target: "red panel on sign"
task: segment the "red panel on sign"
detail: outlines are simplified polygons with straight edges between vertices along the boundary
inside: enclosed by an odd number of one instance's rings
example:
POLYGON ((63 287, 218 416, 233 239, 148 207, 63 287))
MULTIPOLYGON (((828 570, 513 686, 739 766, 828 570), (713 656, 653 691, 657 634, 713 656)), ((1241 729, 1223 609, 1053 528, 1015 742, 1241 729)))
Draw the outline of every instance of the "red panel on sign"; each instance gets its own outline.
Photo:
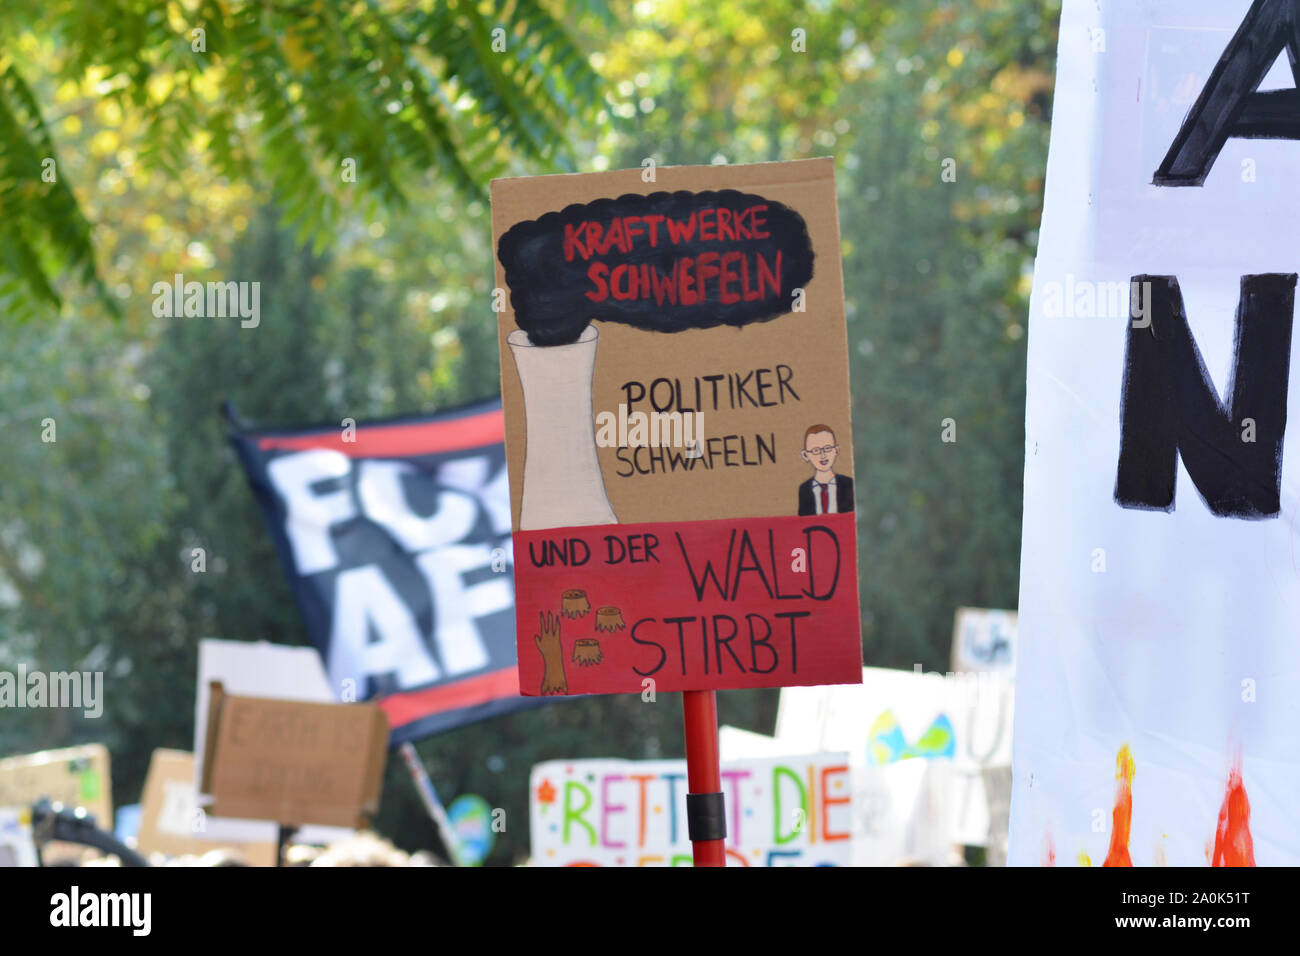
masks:
POLYGON ((857 593, 855 516, 851 514, 590 526, 515 532, 514 537, 520 688, 524 695, 642 692, 649 677, 656 691, 716 689, 860 682, 862 665, 857 593))

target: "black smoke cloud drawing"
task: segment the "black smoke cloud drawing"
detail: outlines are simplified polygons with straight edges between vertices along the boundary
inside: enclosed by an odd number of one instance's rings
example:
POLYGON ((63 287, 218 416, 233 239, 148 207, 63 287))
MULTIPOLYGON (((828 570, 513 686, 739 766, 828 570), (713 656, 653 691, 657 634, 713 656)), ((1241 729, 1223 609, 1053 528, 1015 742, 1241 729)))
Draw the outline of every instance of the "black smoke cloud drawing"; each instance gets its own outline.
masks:
POLYGON ((738 327, 775 318, 792 310, 795 289, 805 288, 813 273, 814 255, 806 224, 799 213, 779 202, 734 190, 659 192, 646 196, 631 194, 579 204, 515 225, 500 238, 498 249, 517 322, 535 346, 554 346, 576 342, 590 320, 621 323, 645 330, 669 333, 728 325, 738 327))

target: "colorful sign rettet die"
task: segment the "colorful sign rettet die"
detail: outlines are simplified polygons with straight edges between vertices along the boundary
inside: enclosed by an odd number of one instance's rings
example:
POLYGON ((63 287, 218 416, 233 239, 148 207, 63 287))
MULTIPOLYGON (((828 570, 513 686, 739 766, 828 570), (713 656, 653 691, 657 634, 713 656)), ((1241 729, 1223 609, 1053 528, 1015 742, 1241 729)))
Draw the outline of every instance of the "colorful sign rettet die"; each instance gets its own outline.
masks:
MULTIPOLYGON (((534 767, 529 781, 532 863, 547 866, 691 866, 692 854, 686 826, 686 766, 684 761, 577 760, 545 762, 534 767)), ((837 866, 850 864, 852 819, 850 774, 847 753, 825 753, 786 758, 752 759, 722 763, 722 774, 727 810, 726 856, 728 866, 837 866)))
POLYGON ((832 160, 742 166, 659 168, 648 183, 640 170, 493 181, 492 210, 501 304, 499 333, 513 523, 520 686, 524 695, 661 691, 860 682, 861 661, 850 400, 839 236, 832 160))

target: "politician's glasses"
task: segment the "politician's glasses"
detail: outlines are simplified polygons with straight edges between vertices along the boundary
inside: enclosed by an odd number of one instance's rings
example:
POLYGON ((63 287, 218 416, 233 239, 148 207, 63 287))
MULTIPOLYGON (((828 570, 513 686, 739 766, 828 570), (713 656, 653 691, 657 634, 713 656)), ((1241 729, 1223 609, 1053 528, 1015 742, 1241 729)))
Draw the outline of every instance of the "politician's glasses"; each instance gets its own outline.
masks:
POLYGON ((836 445, 827 445, 829 446, 817 447, 819 448, 806 449, 806 453, 811 455, 818 456, 829 454, 831 452, 837 450, 838 446, 836 445))

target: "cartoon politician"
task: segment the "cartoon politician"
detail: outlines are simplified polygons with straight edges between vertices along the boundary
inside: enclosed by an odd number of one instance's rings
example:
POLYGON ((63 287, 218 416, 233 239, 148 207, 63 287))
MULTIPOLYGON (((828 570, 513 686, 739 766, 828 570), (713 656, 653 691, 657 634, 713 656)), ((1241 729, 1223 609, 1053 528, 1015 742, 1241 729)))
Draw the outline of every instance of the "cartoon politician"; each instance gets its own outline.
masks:
POLYGON ((806 430, 801 458, 814 468, 813 478, 800 484, 798 492, 798 515, 803 516, 854 512, 854 494, 852 478, 834 473, 833 469, 838 455, 838 447, 832 430, 828 425, 814 424, 806 430))

